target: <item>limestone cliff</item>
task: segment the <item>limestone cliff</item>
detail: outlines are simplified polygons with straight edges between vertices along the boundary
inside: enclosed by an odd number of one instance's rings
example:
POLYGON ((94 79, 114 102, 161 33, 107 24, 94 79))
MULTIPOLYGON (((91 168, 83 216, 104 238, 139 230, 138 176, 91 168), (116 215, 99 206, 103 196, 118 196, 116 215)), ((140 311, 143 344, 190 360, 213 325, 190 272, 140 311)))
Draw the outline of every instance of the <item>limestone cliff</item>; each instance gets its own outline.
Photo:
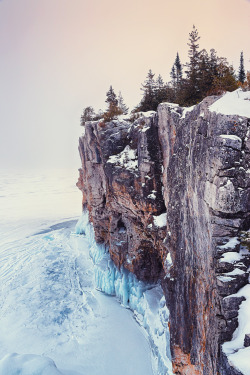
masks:
POLYGON ((159 106, 157 112, 144 113, 132 123, 125 120, 113 121, 109 123, 89 122, 85 124, 85 134, 80 139, 79 149, 82 162, 78 184, 83 193, 83 206, 88 209, 95 230, 96 240, 108 244, 111 257, 118 267, 122 265, 141 280, 151 282, 161 282, 170 312, 171 353, 174 373, 195 375, 232 374, 240 373, 229 365, 221 349, 221 344, 231 339, 237 324, 238 308, 244 297, 226 297, 235 293, 248 282, 249 252, 241 240, 242 233, 250 228, 250 122, 246 117, 224 115, 209 111, 209 106, 219 98, 209 97, 189 111, 176 105, 164 103, 159 106))

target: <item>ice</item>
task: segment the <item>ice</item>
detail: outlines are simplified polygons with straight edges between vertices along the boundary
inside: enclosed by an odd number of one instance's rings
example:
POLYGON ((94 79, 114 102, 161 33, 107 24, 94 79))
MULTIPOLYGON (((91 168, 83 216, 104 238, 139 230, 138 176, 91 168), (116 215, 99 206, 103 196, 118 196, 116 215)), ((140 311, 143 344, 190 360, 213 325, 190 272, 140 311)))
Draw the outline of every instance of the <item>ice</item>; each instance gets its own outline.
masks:
POLYGON ((14 354, 9 354, 4 357, 0 362, 0 375, 62 375, 62 373, 57 369, 55 364, 50 358, 44 357, 37 355, 20 355, 13 353, 14 354))
POLYGON ((146 284, 139 280, 131 273, 122 267, 119 271, 112 261, 106 247, 95 242, 93 227, 88 221, 88 215, 85 211, 77 225, 78 230, 85 232, 90 245, 90 254, 94 263, 95 281, 97 289, 107 294, 116 296, 122 305, 132 310, 136 319, 139 323, 144 328, 148 335, 152 351, 154 373, 160 375, 168 375, 172 374, 171 356, 170 351, 168 321, 169 312, 166 306, 166 302, 160 285, 146 284), (80 230, 81 225, 83 226, 80 230))
POLYGON ((210 106, 209 109, 212 112, 220 113, 226 115, 235 115, 247 117, 250 117, 250 91, 242 91, 242 89, 238 89, 234 91, 225 93, 220 99, 219 99, 210 106))
POLYGON ((162 227, 166 226, 167 216, 167 214, 166 213, 162 213, 162 214, 157 216, 153 216, 154 224, 156 226, 161 228, 162 227))
MULTIPOLYGON (((4 174, 0 180, 1 203, 0 218, 0 332, 0 359, 2 367, 14 364, 4 375, 10 375, 13 369, 15 375, 17 364, 21 363, 17 374, 24 374, 26 362, 35 367, 32 375, 39 375, 47 363, 51 363, 53 374, 74 375, 135 375, 153 375, 150 346, 141 327, 135 322, 129 309, 122 308, 117 300, 95 290, 93 263, 89 255, 89 250, 98 262, 107 250, 104 246, 99 246, 99 252, 89 248, 89 240, 83 235, 81 218, 75 233, 71 233, 74 229, 76 222, 75 218, 81 210, 81 194, 75 186, 77 179, 77 173, 66 176, 66 171, 49 173, 39 171, 26 174, 19 173, 4 174), (53 360, 56 367, 52 367, 53 360)), ((50 375, 49 370, 42 374, 50 375)), ((91 236, 94 232, 86 233, 91 236)))
POLYGON ((123 167, 130 170, 134 170, 138 168, 138 161, 137 154, 137 150, 131 149, 129 145, 127 145, 122 152, 116 155, 114 155, 110 156, 107 162, 107 163, 111 163, 121 167, 123 167))

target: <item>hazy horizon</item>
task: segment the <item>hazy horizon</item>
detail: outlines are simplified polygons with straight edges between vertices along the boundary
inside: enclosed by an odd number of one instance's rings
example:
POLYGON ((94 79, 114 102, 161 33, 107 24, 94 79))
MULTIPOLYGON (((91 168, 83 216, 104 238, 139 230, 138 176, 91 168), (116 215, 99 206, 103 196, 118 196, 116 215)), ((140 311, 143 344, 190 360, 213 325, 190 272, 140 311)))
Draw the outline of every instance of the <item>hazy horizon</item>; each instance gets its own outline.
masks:
POLYGON ((80 124, 80 116, 84 107, 91 105, 97 110, 105 107, 105 95, 111 84, 116 93, 121 91, 125 102, 131 109, 138 104, 141 98, 140 88, 150 68, 156 75, 161 74, 165 82, 170 80, 169 74, 178 50, 182 64, 187 62, 188 46, 188 37, 193 25, 197 27, 200 37, 200 48, 215 49, 219 56, 225 57, 238 70, 241 50, 244 52, 245 69, 250 71, 250 45, 247 37, 250 33, 250 0, 192 0, 188 2, 184 0, 157 0, 153 3, 147 0, 127 1, 75 0, 70 2, 66 0, 1 0, 0 4, 1 92, 1 111, 0 164, 2 168, 79 167, 80 161, 77 148, 78 136, 81 132, 80 124))

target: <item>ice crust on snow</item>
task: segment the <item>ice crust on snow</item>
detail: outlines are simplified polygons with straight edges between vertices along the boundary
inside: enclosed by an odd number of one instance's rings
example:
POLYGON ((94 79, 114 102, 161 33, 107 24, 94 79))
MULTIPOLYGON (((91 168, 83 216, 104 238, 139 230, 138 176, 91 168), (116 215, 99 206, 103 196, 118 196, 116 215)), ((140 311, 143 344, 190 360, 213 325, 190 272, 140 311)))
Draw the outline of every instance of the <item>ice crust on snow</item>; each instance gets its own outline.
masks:
POLYGON ((50 359, 50 358, 37 355, 19 355, 15 353, 6 355, 3 359, 0 360, 0 375, 63 375, 57 368, 53 360, 50 359))
POLYGON ((109 163, 114 164, 118 166, 123 167, 130 170, 134 170, 138 168, 138 159, 136 153, 137 155, 137 150, 133 149, 131 149, 129 145, 127 145, 122 152, 116 155, 111 155, 107 161, 107 163, 109 163))
POLYGON ((236 91, 230 92, 225 93, 222 97, 212 104, 209 108, 210 112, 214 112, 226 115, 237 115, 245 117, 250 117, 250 91, 245 91, 247 92, 242 91, 242 89, 237 89, 236 91))
POLYGON ((160 285, 149 285, 137 280, 136 276, 124 269, 118 270, 111 259, 107 247, 101 244, 97 244, 95 241, 93 226, 88 222, 88 214, 85 212, 79 220, 75 229, 76 233, 85 233, 90 245, 90 255, 94 264, 94 269, 96 288, 101 291, 107 294, 116 296, 124 307, 130 308, 133 312, 136 320, 146 331, 151 345, 154 373, 161 375, 172 375, 172 369, 170 349, 170 339, 168 325, 169 312, 166 306, 166 302, 160 285))

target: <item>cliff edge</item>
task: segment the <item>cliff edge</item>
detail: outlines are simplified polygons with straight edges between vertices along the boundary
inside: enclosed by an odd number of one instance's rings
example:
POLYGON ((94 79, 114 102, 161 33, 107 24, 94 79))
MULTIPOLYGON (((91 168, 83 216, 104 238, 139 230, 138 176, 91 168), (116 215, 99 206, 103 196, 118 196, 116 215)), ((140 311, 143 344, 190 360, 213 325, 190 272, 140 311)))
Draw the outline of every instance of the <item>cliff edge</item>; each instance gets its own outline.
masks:
MULTIPOLYGON (((138 118, 132 123, 125 118, 105 123, 101 121, 85 123, 85 133, 80 139, 79 148, 82 164, 77 185, 83 193, 83 207, 88 209, 94 228, 97 242, 107 244, 111 257, 118 268, 123 267, 136 275, 138 279, 147 282, 160 282, 164 291, 170 314, 169 326, 173 373, 186 375, 242 374, 230 354, 237 350, 244 350, 244 344, 236 348, 222 343, 231 342, 233 334, 238 326, 238 312, 246 298, 242 290, 248 283, 250 259, 249 250, 250 202, 250 122, 247 110, 240 112, 222 109, 227 93, 223 98, 209 97, 192 108, 182 108, 175 104, 161 103, 156 112, 139 113, 138 118)), ((245 109, 250 107, 249 97, 237 90, 234 95, 243 95, 245 109)))

